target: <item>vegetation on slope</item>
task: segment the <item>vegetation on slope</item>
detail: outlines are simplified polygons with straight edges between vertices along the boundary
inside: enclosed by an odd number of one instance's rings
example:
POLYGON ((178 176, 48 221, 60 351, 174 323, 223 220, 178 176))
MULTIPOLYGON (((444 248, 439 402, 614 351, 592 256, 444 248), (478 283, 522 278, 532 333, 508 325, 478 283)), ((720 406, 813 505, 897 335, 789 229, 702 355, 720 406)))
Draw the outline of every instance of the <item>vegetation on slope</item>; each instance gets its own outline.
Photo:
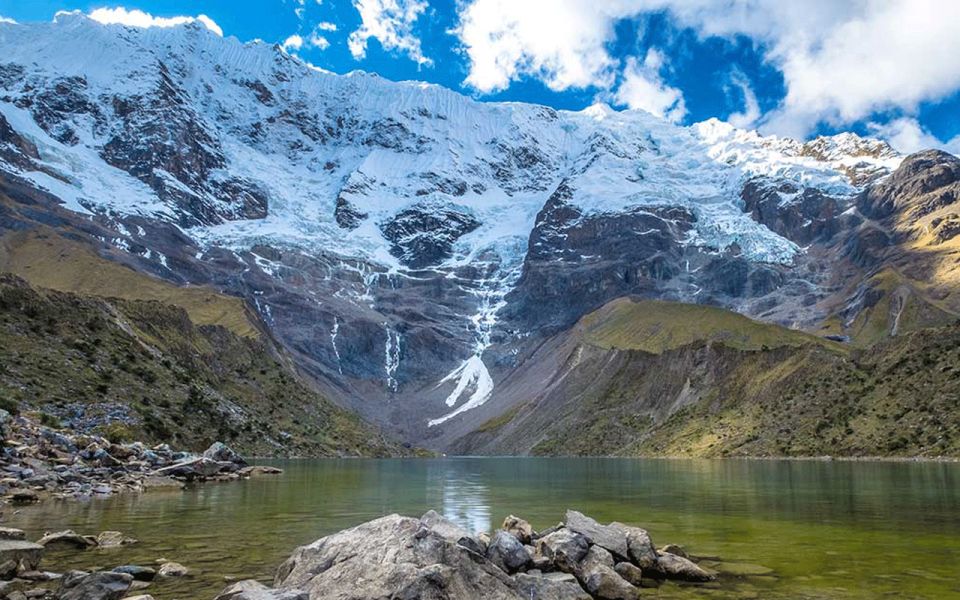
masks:
POLYGON ((12 273, 24 279, 36 287, 87 295, 135 300, 154 300, 182 308, 196 325, 219 325, 240 336, 257 337, 259 332, 242 299, 222 294, 204 287, 173 285, 96 255, 89 246, 68 239, 43 228, 6 234, 0 241, 0 271, 12 273))
POLYGON ((108 299, 34 288, 18 277, 0 274, 0 398, 6 408, 39 411, 50 422, 72 423, 80 428, 93 428, 115 439, 145 439, 200 451, 218 439, 249 455, 387 455, 398 450, 357 417, 333 404, 308 387, 284 356, 265 336, 242 336, 222 325, 197 325, 183 308, 154 300, 108 299))
POLYGON ((540 455, 661 455, 707 457, 734 456, 960 456, 960 325, 955 324, 899 335, 866 349, 853 348, 773 325, 758 323, 721 309, 658 302, 619 300, 582 319, 563 349, 571 356, 537 396, 523 399, 467 436, 455 450, 462 452, 527 452, 540 455))

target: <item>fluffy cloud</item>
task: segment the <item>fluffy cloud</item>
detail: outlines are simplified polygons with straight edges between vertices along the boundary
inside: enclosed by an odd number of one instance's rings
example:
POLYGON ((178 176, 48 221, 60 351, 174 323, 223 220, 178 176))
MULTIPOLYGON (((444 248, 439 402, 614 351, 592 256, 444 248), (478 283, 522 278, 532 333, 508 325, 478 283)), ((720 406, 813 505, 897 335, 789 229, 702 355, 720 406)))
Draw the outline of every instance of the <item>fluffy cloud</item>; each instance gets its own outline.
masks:
POLYGON ((769 115, 760 115, 748 82, 730 80, 732 85, 742 90, 747 103, 733 118, 742 124, 758 122, 764 130, 803 137, 821 123, 841 126, 893 108, 912 115, 922 102, 937 101, 960 88, 960 37, 955 30, 960 18, 960 3, 937 0, 806 0, 800 3, 775 0, 528 0, 465 0, 460 7, 457 34, 467 57, 469 70, 465 83, 481 92, 494 92, 525 76, 538 78, 552 89, 585 88, 610 89, 622 74, 623 84, 662 102, 670 89, 653 70, 643 68, 638 57, 620 62, 608 52, 618 21, 665 10, 678 26, 692 28, 701 38, 745 36, 757 42, 769 64, 782 71, 787 92, 780 106, 769 115))
POLYGON ((908 117, 903 117, 881 124, 871 122, 868 126, 871 134, 884 139, 900 152, 909 153, 931 148, 939 148, 960 156, 960 134, 947 142, 943 142, 924 129, 916 119, 908 117))
POLYGON ((171 27, 187 23, 198 22, 219 36, 223 35, 222 29, 210 18, 202 14, 195 17, 182 16, 168 17, 157 17, 137 9, 129 10, 123 7, 99 8, 89 13, 89 17, 104 24, 119 24, 143 28, 152 27, 171 27))
POLYGON ((15 20, 5 17, 2 15, 0 15, 0 23, 14 24, 18 24, 15 20))
POLYGON ((420 42, 412 30, 419 16, 428 9, 426 0, 352 0, 361 17, 361 26, 349 36, 348 43, 349 50, 355 59, 360 60, 366 57, 367 42, 371 38, 376 38, 384 49, 403 53, 422 66, 432 64, 431 60, 423 55, 420 42))
POLYGON ((655 49, 650 49, 642 63, 634 57, 628 57, 623 73, 623 80, 616 92, 614 99, 618 104, 625 105, 632 109, 641 109, 674 122, 679 122, 686 114, 684 99, 680 91, 665 84, 661 78, 660 71, 664 61, 663 55, 655 49))
POLYGON ((284 51, 288 52, 300 50, 304 43, 303 39, 299 34, 295 34, 288 37, 281 45, 284 51))

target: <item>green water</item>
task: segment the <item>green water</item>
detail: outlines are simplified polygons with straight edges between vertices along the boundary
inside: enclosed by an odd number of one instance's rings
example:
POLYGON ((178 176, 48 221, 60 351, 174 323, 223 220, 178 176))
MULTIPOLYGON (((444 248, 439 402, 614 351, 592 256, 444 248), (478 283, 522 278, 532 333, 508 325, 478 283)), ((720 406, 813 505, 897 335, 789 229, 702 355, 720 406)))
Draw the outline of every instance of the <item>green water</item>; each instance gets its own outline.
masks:
POLYGON ((154 492, 81 503, 47 503, 3 515, 7 525, 26 529, 33 537, 45 530, 71 528, 86 534, 114 528, 141 539, 141 544, 116 550, 63 551, 47 554, 45 569, 112 567, 122 564, 152 564, 162 556, 193 568, 192 577, 155 583, 148 591, 159 599, 210 600, 230 578, 255 577, 266 581, 295 546, 392 511, 417 516, 432 507, 473 530, 491 530, 510 512, 528 518, 537 529, 557 523, 566 508, 576 508, 602 521, 618 520, 648 528, 656 544, 679 543, 695 554, 725 561, 727 571, 757 571, 756 564, 773 572, 762 576, 725 576, 712 589, 669 584, 646 594, 657 598, 960 598, 960 464, 791 461, 734 461, 508 458, 453 458, 397 460, 328 460, 275 462, 287 471, 281 476, 201 486, 187 491, 154 492))

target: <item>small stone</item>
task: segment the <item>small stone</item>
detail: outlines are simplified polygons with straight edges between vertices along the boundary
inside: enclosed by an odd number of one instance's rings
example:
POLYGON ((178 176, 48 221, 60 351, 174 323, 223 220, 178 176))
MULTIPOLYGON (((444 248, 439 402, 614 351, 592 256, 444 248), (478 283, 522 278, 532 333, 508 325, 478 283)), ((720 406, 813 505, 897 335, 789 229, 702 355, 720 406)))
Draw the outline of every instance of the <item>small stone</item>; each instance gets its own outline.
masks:
POLYGON ((671 554, 685 558, 690 558, 682 546, 675 544, 667 544, 658 551, 662 554, 667 553, 671 554))
POLYGON ((531 555, 515 536, 505 531, 496 531, 486 551, 486 555, 489 560, 506 572, 511 574, 521 570, 529 565, 532 561, 531 555))
POLYGON ((614 570, 625 580, 635 586, 640 587, 642 584, 642 570, 634 564, 627 562, 620 562, 615 565, 614 570))
POLYGON ((120 531, 104 531, 99 534, 96 539, 97 545, 104 548, 109 548, 116 547, 138 543, 139 542, 135 538, 124 536, 120 531))
POLYGON ((173 562, 167 562, 162 564, 157 573, 160 577, 182 577, 189 574, 189 569, 179 563, 173 562))
POLYGON ((8 496, 13 504, 29 504, 39 502, 40 498, 38 493, 29 489, 18 489, 8 496))
POLYGON ((529 522, 513 515, 510 515, 504 519, 501 528, 514 536, 523 544, 531 544, 533 533, 533 529, 529 522))

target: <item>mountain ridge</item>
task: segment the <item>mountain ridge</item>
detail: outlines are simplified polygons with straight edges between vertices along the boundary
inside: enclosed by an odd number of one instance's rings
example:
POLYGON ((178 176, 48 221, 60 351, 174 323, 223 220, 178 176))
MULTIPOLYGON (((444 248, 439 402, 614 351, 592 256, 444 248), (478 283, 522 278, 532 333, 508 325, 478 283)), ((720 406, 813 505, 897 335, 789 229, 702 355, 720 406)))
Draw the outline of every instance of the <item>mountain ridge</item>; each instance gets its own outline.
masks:
POLYGON ((49 24, 0 24, 0 127, 0 184, 8 199, 0 206, 3 231, 47 229, 66 239, 83 240, 96 255, 182 286, 203 286, 242 301, 326 394, 402 438, 443 450, 494 416, 488 409, 512 403, 498 396, 536 350, 615 298, 626 297, 716 306, 771 324, 870 345, 900 332, 901 321, 876 317, 889 306, 927 306, 902 327, 941 325, 959 313, 951 260, 954 250, 952 157, 934 153, 904 158, 883 142, 844 134, 803 142, 742 131, 714 119, 682 128, 637 111, 617 112, 599 104, 578 113, 516 103, 482 103, 441 87, 408 82, 394 83, 370 74, 337 75, 318 70, 272 46, 219 37, 199 24, 147 29, 99 24, 80 14, 64 14, 49 24), (899 189, 926 189, 924 200, 912 193, 889 214, 878 212, 899 189), (906 224, 896 221, 918 203, 938 207, 906 224), (938 233, 928 240, 900 229, 932 226, 938 233), (901 282, 891 287, 877 274, 892 268, 901 282))

